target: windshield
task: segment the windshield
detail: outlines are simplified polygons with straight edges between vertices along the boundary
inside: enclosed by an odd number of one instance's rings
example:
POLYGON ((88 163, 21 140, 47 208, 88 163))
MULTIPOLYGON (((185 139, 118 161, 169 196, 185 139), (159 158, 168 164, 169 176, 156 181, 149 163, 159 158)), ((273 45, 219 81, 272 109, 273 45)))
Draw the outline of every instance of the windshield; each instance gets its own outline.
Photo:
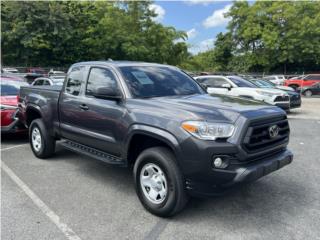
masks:
POLYGON ((52 81, 53 85, 57 85, 62 86, 64 82, 64 79, 52 79, 52 81))
POLYGON ((228 76, 228 79, 232 81, 236 86, 241 87, 256 88, 257 86, 252 83, 248 80, 246 80, 240 77, 236 76, 228 76))
POLYGON ((126 66, 124 67, 120 67, 120 70, 126 82, 133 97, 140 98, 161 97, 166 96, 189 95, 196 94, 200 94, 204 93, 201 87, 191 78, 189 76, 178 70, 173 69, 169 67, 161 66, 126 66))
POLYGON ((274 86, 271 82, 263 80, 252 80, 254 81, 250 81, 259 87, 264 88, 274 88, 274 86))
POLYGON ((14 96, 18 95, 19 90, 18 88, 14 86, 1 84, 1 96, 14 96))

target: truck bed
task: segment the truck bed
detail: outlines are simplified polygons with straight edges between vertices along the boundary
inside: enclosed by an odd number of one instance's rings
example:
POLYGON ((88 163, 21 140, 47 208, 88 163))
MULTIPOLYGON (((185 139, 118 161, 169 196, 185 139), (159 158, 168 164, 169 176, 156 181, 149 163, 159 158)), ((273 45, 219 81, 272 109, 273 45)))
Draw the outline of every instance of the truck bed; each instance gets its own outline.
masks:
MULTIPOLYGON (((60 92, 63 86, 27 86, 20 88, 19 101, 18 105, 20 114, 19 119, 25 124, 27 124, 26 113, 29 110, 41 108, 42 118, 49 121, 45 121, 54 124, 59 122, 58 111, 58 103, 60 92), (25 107, 28 106, 28 108, 25 107)), ((54 127, 52 125, 47 127, 54 127)))

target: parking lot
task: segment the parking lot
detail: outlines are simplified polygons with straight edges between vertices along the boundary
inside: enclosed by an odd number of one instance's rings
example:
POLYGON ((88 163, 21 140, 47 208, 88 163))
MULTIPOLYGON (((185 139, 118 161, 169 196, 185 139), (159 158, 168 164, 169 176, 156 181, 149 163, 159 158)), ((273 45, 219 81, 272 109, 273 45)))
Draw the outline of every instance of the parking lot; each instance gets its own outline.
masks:
POLYGON ((255 182, 237 189, 223 196, 209 199, 192 199, 182 213, 170 219, 163 219, 156 217, 145 211, 136 196, 130 170, 111 166, 68 151, 58 147, 55 157, 47 160, 42 160, 35 158, 29 147, 26 136, 12 137, 3 137, 1 147, 1 184, 2 188, 1 205, 1 239, 71 239, 75 240, 80 239, 320 239, 320 159, 319 155, 320 137, 320 98, 303 98, 302 108, 294 110, 288 115, 291 128, 291 137, 289 147, 294 153, 294 160, 292 164, 255 182))

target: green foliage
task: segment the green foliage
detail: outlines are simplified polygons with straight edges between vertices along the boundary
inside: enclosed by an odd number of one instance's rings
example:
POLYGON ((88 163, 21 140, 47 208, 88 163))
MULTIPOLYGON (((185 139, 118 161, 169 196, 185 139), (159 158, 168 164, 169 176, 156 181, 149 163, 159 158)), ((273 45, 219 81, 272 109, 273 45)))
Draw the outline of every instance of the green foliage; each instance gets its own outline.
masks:
POLYGON ((177 39, 186 38, 186 34, 171 27, 166 27, 152 20, 156 15, 149 7, 151 3, 146 1, 97 2, 67 1, 29 2, 2 2, 1 20, 2 34, 2 53, 3 63, 7 65, 38 65, 45 66, 60 65, 64 66, 79 61, 108 59, 152 61, 177 65, 188 56, 187 45, 183 42, 176 42, 177 39))
MULTIPOLYGON (((289 71, 293 72, 298 71, 317 71, 320 67, 320 2, 316 1, 258 1, 252 4, 242 1, 235 2, 227 15, 231 18, 228 27, 228 32, 224 34, 221 33, 217 36, 214 50, 207 51, 211 57, 207 60, 211 61, 212 70, 219 71, 253 72, 262 71, 273 71, 284 72, 289 71)), ((205 52, 193 57, 194 62, 202 61, 205 52)))

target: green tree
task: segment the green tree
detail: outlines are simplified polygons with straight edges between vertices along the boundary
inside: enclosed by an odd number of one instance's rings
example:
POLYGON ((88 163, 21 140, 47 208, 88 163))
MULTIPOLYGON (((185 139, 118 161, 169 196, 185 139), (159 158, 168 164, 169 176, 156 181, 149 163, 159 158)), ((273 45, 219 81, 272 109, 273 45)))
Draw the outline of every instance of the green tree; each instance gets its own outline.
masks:
POLYGON ((46 2, 29 2, 2 2, 1 20, 2 34, 2 49, 3 63, 9 65, 40 65, 44 66, 55 65, 67 65, 78 61, 107 59, 152 61, 161 63, 178 64, 188 55, 186 43, 176 41, 177 39, 186 38, 186 34, 171 27, 166 27, 153 20, 156 15, 150 8, 150 1, 93 2, 56 1, 46 2))

